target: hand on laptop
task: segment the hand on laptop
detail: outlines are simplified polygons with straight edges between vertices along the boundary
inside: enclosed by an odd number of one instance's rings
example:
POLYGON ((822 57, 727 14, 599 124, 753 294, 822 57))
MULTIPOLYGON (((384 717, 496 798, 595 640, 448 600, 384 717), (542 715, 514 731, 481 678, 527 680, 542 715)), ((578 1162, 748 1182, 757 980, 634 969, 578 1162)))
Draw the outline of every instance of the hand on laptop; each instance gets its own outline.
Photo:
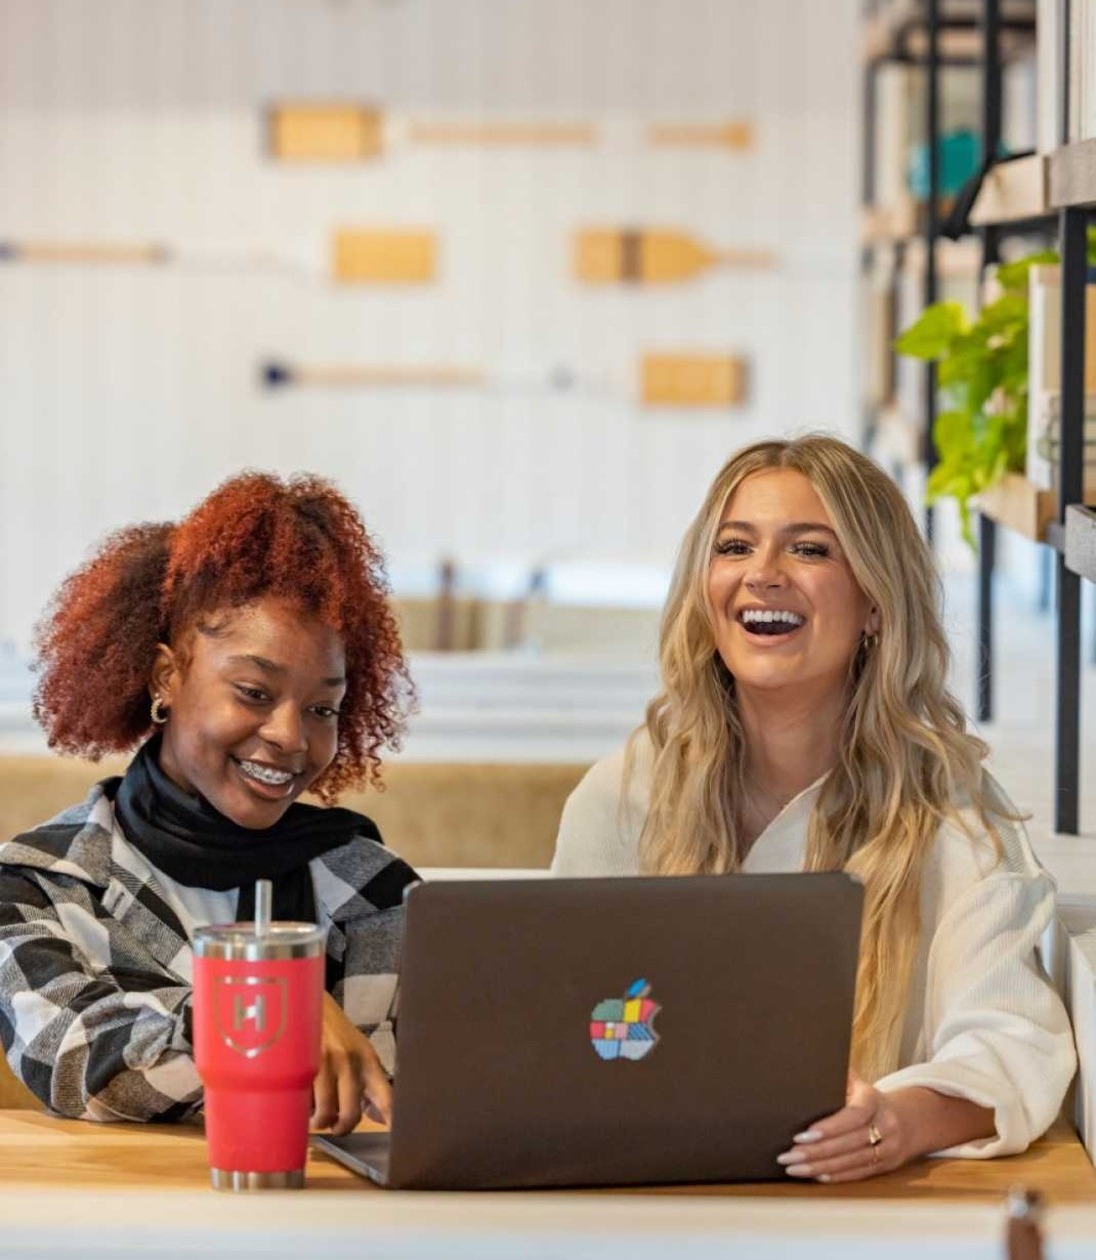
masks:
POLYGON ((323 998, 322 1053, 321 1067, 313 1085, 314 1105, 311 1126, 315 1129, 329 1129, 336 1135, 346 1134, 355 1128, 364 1113, 386 1125, 391 1123, 391 1086, 371 1042, 348 1018, 331 995, 325 993, 323 998))
POLYGON ((789 1176, 826 1182, 864 1179, 899 1167, 913 1152, 907 1153, 902 1115, 889 1096, 854 1076, 850 1076, 846 1107, 816 1123, 808 1130, 795 1136, 795 1144, 778 1158, 789 1176))
POLYGON ((993 1112, 962 1098, 949 1096, 925 1087, 912 1087, 883 1093, 855 1076, 850 1076, 846 1106, 795 1137, 795 1144, 777 1159, 790 1176, 827 1182, 856 1181, 894 1170, 915 1157, 990 1136, 995 1130, 993 1112))

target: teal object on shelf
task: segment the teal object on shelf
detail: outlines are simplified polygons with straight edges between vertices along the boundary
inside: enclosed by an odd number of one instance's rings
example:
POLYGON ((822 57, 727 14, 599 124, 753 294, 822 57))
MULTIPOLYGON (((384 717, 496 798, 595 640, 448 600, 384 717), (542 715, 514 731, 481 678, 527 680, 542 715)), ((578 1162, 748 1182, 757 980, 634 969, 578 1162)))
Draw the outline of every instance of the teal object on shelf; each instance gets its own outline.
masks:
MULTIPOLYGON (((981 159, 981 138, 971 130, 957 130, 943 134, 937 141, 939 194, 946 197, 955 195, 969 179, 978 172, 981 159)), ((929 173, 928 144, 922 143, 910 148, 907 163, 907 185, 915 199, 925 200, 929 192, 929 173)))

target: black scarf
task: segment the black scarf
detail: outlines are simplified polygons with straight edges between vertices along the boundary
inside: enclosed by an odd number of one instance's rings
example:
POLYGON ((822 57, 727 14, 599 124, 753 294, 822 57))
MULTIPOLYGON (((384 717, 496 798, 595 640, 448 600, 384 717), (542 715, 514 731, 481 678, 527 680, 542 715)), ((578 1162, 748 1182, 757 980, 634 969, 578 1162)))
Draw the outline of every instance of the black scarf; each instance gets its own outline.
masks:
POLYGON ((273 881, 272 918, 313 923, 316 919, 315 897, 308 864, 314 858, 361 836, 380 842, 380 834, 371 819, 349 810, 294 803, 274 826, 262 830, 242 827, 218 812, 202 796, 190 795, 168 778, 159 765, 160 736, 156 735, 141 747, 118 785, 114 812, 128 841, 156 867, 181 885, 224 891, 239 887, 238 921, 254 918, 254 882, 261 877, 273 881))

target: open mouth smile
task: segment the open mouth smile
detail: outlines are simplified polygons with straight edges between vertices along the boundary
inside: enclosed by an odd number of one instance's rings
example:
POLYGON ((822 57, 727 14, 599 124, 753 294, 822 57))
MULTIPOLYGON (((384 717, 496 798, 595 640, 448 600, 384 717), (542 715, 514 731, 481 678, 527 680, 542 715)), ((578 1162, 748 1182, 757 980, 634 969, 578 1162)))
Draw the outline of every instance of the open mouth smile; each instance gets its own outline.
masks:
POLYGON ((773 637, 790 635, 806 624, 806 618, 789 610, 751 608, 742 610, 737 616, 737 620, 749 634, 765 637, 773 637))
POLYGON ((299 776, 293 772, 250 760, 246 760, 233 757, 232 760, 243 778, 251 784, 265 790, 265 794, 280 796, 286 795, 299 776))

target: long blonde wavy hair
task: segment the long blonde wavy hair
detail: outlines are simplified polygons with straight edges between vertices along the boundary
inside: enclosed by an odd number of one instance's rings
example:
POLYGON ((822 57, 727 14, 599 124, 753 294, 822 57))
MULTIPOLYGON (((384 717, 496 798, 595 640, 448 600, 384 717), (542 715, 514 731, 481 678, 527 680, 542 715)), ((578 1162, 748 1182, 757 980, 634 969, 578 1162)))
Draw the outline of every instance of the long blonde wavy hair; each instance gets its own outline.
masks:
MULTIPOLYGON (((719 472, 682 543, 660 629, 661 692, 647 707, 645 727, 654 753, 649 809, 640 838, 641 867, 650 874, 726 873, 740 867, 743 847, 734 804, 744 799, 749 760, 732 679, 716 650, 707 576, 718 528, 728 500, 746 477, 764 470, 793 469, 807 478, 824 505, 856 581, 880 616, 877 644, 858 648, 850 665, 847 702, 833 767, 824 780, 810 818, 804 870, 852 872, 865 884, 865 907, 853 1033, 853 1066, 870 1081, 897 1066, 907 991, 919 934, 921 878, 926 855, 942 820, 956 817, 957 805, 972 808, 999 845, 983 790, 982 765, 988 747, 967 731, 962 709, 945 689, 949 653, 938 610, 940 593, 932 558, 895 483, 869 460, 836 438, 813 434, 793 441, 762 441, 737 452, 719 472)), ((636 769, 634 736, 625 773, 636 769)))

